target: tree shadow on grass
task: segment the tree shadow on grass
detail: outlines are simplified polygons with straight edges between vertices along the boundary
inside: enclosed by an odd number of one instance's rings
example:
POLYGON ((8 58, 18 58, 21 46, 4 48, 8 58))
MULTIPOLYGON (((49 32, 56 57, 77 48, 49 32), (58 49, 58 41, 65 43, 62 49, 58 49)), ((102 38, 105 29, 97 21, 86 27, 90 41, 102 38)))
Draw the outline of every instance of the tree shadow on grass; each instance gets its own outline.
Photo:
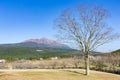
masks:
POLYGON ((87 75, 85 73, 76 71, 69 70, 65 70, 65 71, 74 73, 83 75, 87 75))

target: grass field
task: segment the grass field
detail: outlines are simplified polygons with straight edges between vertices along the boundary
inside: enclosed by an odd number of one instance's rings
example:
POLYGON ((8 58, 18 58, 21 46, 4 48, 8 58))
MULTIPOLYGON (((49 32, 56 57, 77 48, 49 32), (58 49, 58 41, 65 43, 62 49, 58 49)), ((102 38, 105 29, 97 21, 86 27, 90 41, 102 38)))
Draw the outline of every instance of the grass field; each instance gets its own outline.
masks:
POLYGON ((0 70, 0 80, 120 80, 120 75, 113 74, 109 73, 99 72, 95 71, 91 71, 91 75, 89 76, 85 76, 84 74, 84 70, 76 70, 78 69, 72 70, 53 70, 41 69, 43 70, 39 69, 41 70, 0 70))

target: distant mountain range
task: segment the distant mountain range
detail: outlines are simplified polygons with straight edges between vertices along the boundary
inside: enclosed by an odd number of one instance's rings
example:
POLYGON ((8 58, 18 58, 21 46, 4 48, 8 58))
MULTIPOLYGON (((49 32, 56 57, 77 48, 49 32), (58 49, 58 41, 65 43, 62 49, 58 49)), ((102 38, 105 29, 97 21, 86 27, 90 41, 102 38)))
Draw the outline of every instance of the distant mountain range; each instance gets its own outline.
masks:
POLYGON ((39 39, 31 39, 23 41, 23 42, 11 44, 0 44, 0 47, 13 47, 17 46, 28 47, 37 47, 50 48, 59 48, 66 49, 70 49, 70 47, 66 45, 53 40, 51 40, 47 38, 43 38, 39 39))

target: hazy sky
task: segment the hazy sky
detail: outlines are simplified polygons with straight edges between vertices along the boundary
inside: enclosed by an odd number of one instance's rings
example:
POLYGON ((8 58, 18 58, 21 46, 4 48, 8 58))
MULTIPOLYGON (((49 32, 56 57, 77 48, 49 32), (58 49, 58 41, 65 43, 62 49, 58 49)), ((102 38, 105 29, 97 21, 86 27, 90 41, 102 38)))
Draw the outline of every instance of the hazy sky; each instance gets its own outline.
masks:
MULTIPOLYGON (((70 8, 75 6, 78 4, 88 4, 92 5, 93 4, 102 6, 108 10, 110 12, 111 16, 108 21, 108 25, 112 27, 115 31, 116 32, 120 32, 120 0, 0 0, 0 44, 7 43, 14 43, 23 41, 27 39, 36 38, 46 37, 51 39, 55 39, 54 35, 56 34, 56 30, 53 29, 53 21, 60 15, 61 11, 65 10, 66 8, 70 8)), ((101 47, 96 50, 98 51, 104 51, 102 52, 110 51, 118 49, 120 49, 120 39, 119 39, 115 41, 114 41, 109 44, 102 46, 101 47)))

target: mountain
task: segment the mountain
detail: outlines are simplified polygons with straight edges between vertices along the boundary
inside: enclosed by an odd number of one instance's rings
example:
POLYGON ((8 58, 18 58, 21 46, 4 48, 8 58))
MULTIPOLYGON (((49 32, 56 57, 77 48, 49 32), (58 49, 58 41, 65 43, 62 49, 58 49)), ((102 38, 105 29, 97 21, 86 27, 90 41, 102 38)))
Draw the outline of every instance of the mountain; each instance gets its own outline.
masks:
POLYGON ((22 42, 13 44, 1 44, 0 47, 13 47, 17 46, 28 47, 36 47, 49 48, 59 48, 66 49, 70 49, 70 47, 66 45, 53 40, 51 40, 47 38, 43 38, 39 39, 32 39, 26 40, 22 42))
POLYGON ((36 46, 41 47, 45 47, 58 48, 71 48, 67 46, 67 45, 59 43, 59 42, 52 40, 51 40, 47 38, 42 38, 40 39, 30 39, 23 42, 20 44, 26 44, 30 46, 36 46))
POLYGON ((62 57, 66 57, 74 55, 81 55, 79 51, 77 50, 72 49, 66 45, 64 44, 62 44, 56 41, 45 38, 40 38, 42 39, 31 39, 23 41, 23 42, 11 44, 0 44, 0 57, 1 59, 5 59, 9 61, 13 60, 22 59, 40 59, 41 57, 43 58, 47 58, 55 56, 62 57))
MULTIPOLYGON (((74 55, 78 56, 82 55, 82 52, 74 49, 72 49, 68 46, 64 44, 62 44, 56 41, 48 39, 49 38, 43 38, 39 39, 31 39, 23 41, 19 43, 9 44, 0 44, 0 58, 3 59, 9 60, 9 61, 13 59, 13 60, 16 59, 14 60, 19 59, 40 59, 41 57, 44 58, 56 56, 61 57, 65 57, 76 56, 74 55)), ((94 54, 97 52, 93 52, 94 54)))

